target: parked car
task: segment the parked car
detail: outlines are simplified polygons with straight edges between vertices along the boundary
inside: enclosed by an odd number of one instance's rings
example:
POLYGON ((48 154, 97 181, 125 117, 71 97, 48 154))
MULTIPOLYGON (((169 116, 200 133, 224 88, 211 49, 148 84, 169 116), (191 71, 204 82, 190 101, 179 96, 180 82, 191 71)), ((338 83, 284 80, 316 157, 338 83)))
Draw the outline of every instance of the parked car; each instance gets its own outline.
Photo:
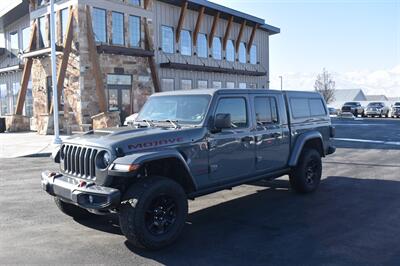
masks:
POLYGON ((41 180, 43 189, 53 196, 59 209, 66 214, 76 218, 88 216, 90 212, 95 214, 118 213, 121 231, 134 246, 149 249, 159 249, 174 242, 182 231, 188 212, 187 200, 261 179, 273 179, 288 174, 292 189, 301 193, 315 192, 320 182, 322 169, 321 157, 334 153, 335 149, 330 140, 335 134, 324 100, 319 93, 260 90, 230 89, 202 90, 166 92, 152 95, 135 120, 135 127, 114 128, 95 131, 66 140, 53 156, 55 162, 61 166, 58 172, 44 171, 41 180))
POLYGON ((332 107, 328 107, 329 114, 332 115, 338 115, 338 110, 336 108, 332 107))
POLYGON ((352 113, 356 118, 359 114, 360 115, 363 117, 364 117, 365 113, 364 107, 362 106, 360 102, 347 102, 342 106, 341 111, 341 113, 352 113))
POLYGON ((386 116, 384 117, 389 117, 389 107, 383 102, 370 102, 367 106, 366 110, 365 115, 369 117, 373 117, 377 116, 381 117, 386 116))
POLYGON ((392 117, 400 117, 400 102, 397 102, 393 104, 392 109, 392 117))

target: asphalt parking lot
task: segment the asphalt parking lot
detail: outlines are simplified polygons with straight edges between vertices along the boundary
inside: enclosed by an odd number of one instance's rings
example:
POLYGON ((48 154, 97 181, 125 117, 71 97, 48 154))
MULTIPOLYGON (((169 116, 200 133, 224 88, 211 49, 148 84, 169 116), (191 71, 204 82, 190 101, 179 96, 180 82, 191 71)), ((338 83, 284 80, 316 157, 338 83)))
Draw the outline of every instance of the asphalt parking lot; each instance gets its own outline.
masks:
POLYGON ((273 181, 245 185, 203 197, 191 202, 189 220, 178 243, 164 250, 153 252, 138 250, 129 245, 120 231, 116 217, 106 216, 84 221, 76 221, 62 214, 50 198, 40 189, 40 172, 44 169, 55 169, 55 165, 47 158, 1 159, 0 167, 0 264, 105 264, 124 264, 209 265, 322 265, 400 265, 400 120, 388 119, 341 120, 334 119, 337 130, 336 143, 338 150, 334 155, 324 159, 323 179, 319 190, 311 195, 297 195, 290 191, 286 177, 273 181))

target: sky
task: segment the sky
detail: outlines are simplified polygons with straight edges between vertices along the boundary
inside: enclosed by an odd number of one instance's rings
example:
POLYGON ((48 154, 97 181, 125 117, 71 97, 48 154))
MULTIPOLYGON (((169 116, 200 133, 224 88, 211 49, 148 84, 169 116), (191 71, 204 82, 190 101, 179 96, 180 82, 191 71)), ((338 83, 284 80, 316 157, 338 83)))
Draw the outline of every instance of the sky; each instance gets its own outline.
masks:
POLYGON ((385 94, 390 97, 400 96, 400 0, 280 0, 210 0, 214 2, 265 19, 266 23, 281 28, 281 33, 270 37, 270 76, 272 89, 280 89, 280 83, 279 76, 283 76, 284 89, 291 89, 312 90, 317 75, 324 68, 332 73, 337 89, 350 89, 361 88, 368 94, 385 94))

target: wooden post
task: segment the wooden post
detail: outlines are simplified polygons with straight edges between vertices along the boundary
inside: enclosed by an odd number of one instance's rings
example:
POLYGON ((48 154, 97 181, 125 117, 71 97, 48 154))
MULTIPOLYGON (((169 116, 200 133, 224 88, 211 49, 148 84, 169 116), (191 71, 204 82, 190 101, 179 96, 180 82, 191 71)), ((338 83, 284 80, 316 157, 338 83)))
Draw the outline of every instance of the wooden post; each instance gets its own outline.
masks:
MULTIPOLYGON (((161 92, 160 83, 159 79, 155 60, 154 55, 148 57, 148 61, 151 72, 151 74, 153 82, 155 92, 161 92)), ((153 51, 154 51, 154 46, 150 32, 147 18, 144 23, 145 37, 145 44, 146 50, 153 51)))
POLYGON ((230 35, 231 28, 233 21, 233 16, 230 16, 228 22, 225 33, 223 41, 223 50, 226 50, 227 43, 229 39, 230 35))
POLYGON ((105 91, 104 83, 99 62, 94 36, 92 24, 92 20, 89 6, 86 6, 86 17, 87 35, 88 43, 89 57, 92 63, 93 73, 95 79, 96 87, 96 94, 98 98, 99 102, 99 108, 100 112, 106 112, 107 110, 105 91))
POLYGON ((197 40, 199 32, 203 19, 204 15, 205 7, 201 7, 199 12, 195 28, 193 35, 193 46, 197 46, 197 40))
POLYGON ((187 11, 188 2, 186 1, 185 0, 182 4, 181 8, 179 21, 177 26, 176 29, 176 42, 179 43, 180 39, 180 35, 183 25, 187 11))
MULTIPOLYGON (((27 58, 24 67, 22 76, 21 87, 18 95, 15 113, 17 115, 22 115, 22 113, 25 101, 28 83, 30 78, 33 61, 33 59, 31 58, 27 58)), ((28 51, 33 51, 36 47, 36 41, 37 23, 36 20, 33 24, 30 38, 30 42, 28 51)))
MULTIPOLYGON (((60 106, 60 100, 64 84, 65 77, 67 68, 68 66, 69 56, 72 48, 73 34, 73 25, 75 14, 74 16, 74 11, 70 6, 69 15, 69 16, 67 24, 67 30, 66 35, 64 39, 63 50, 63 54, 61 64, 58 69, 57 78, 58 102, 60 106)), ((53 113, 53 101, 50 108, 50 113, 53 113)))
POLYGON ((147 10, 150 6, 152 4, 152 0, 144 0, 144 9, 146 9, 147 10))
POLYGON ((216 30, 218 23, 220 15, 220 12, 217 12, 214 17, 214 18, 211 30, 209 36, 209 48, 211 48, 212 47, 213 39, 215 35, 216 30))
POLYGON ((248 44, 247 49, 247 53, 250 53, 251 47, 253 44, 256 32, 258 28, 258 24, 255 24, 253 27, 253 28, 248 44))
POLYGON ((243 35, 244 29, 246 25, 246 20, 244 20, 241 26, 238 36, 236 40, 236 48, 235 46, 236 53, 238 52, 241 40, 243 35))

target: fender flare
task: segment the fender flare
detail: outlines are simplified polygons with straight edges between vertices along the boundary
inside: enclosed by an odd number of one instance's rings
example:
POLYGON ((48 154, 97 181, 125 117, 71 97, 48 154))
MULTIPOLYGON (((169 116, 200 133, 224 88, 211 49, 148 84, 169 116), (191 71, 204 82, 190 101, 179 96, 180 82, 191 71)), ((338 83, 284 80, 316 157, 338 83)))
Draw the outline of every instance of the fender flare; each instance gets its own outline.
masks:
POLYGON ((323 143, 323 139, 321 133, 317 131, 310 131, 303 133, 298 136, 293 148, 291 155, 289 159, 288 164, 291 168, 296 166, 305 145, 307 141, 315 139, 317 139, 320 141, 322 150, 323 156, 325 156, 324 152, 323 143))
POLYGON ((153 151, 136 153, 115 159, 113 164, 126 164, 124 165, 135 164, 142 165, 153 161, 165 159, 177 159, 181 164, 184 168, 185 172, 187 176, 186 177, 195 191, 196 191, 198 187, 197 183, 191 173, 186 161, 182 155, 178 151, 174 150, 164 150, 160 151, 153 151))

